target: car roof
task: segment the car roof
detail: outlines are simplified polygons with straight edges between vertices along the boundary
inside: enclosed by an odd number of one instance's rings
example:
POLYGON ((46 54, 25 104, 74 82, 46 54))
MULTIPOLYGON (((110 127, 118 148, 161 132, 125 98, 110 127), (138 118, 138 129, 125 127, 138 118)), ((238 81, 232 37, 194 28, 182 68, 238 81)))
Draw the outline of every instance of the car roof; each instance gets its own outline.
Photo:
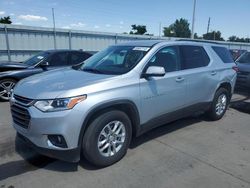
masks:
POLYGON ((196 44, 205 45, 222 46, 223 48, 223 45, 217 42, 211 41, 202 40, 184 39, 178 39, 174 40, 140 40, 132 41, 124 43, 116 44, 119 46, 136 46, 151 47, 157 44, 183 44, 198 45, 196 44))
POLYGON ((158 43, 166 41, 165 42, 168 40, 134 40, 136 41, 132 41, 118 44, 116 45, 121 46, 140 46, 149 47, 153 46, 158 43))
MULTIPOLYGON (((52 50, 47 50, 43 52, 47 52, 52 53, 61 52, 85 52, 81 50, 77 50, 63 49, 54 49, 52 50)), ((86 51, 85 53, 87 53, 86 51)))

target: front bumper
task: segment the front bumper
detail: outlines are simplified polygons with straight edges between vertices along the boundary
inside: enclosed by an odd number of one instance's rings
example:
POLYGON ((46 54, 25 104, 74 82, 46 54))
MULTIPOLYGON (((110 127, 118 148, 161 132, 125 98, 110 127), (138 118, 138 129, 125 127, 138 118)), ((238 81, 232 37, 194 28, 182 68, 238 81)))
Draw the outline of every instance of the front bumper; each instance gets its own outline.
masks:
POLYGON ((55 158, 63 161, 70 162, 78 162, 80 159, 80 154, 81 150, 80 147, 74 148, 76 149, 62 150, 56 150, 45 148, 40 147, 31 142, 29 139, 19 133, 17 133, 18 138, 19 138, 25 142, 30 147, 40 154, 53 158, 55 158))
POLYGON ((12 115, 13 119, 13 126, 16 130, 19 135, 32 147, 39 153, 51 157, 70 162, 76 162, 80 160, 80 151, 79 138, 84 119, 84 109, 79 109, 79 106, 76 105, 74 109, 65 111, 44 113, 32 106, 26 107, 19 104, 11 102, 12 115), (15 120, 15 116, 13 110, 17 106, 24 109, 28 112, 29 116, 29 121, 27 127, 22 126, 15 120), (67 147, 60 147, 53 145, 49 139, 49 135, 59 135, 63 137, 66 141, 67 147))

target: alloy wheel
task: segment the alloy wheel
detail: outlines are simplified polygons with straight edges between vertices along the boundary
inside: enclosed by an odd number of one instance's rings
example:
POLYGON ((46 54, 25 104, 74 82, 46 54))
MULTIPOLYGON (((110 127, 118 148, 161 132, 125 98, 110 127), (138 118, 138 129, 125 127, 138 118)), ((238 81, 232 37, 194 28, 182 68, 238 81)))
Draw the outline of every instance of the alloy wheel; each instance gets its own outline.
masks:
POLYGON ((120 121, 116 120, 117 121, 113 121, 104 126, 104 127, 99 135, 98 140, 98 144, 97 142, 98 149, 101 155, 106 157, 110 157, 116 154, 122 147, 125 141, 126 131, 124 124, 120 121))
POLYGON ((0 99, 6 100, 10 100, 9 99, 11 95, 11 91, 12 92, 15 85, 15 82, 11 81, 7 80, 9 81, 6 81, 0 82, 0 99))

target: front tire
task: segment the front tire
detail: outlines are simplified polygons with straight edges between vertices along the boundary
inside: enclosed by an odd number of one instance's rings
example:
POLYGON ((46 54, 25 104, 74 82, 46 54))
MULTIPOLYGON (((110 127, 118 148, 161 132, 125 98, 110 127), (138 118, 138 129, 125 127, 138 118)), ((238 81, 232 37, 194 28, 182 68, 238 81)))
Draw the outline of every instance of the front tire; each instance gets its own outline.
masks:
POLYGON ((92 122, 88 127, 84 136, 83 142, 82 147, 83 145, 83 153, 86 159, 93 164, 97 166, 103 167, 111 165, 123 158, 126 153, 130 143, 132 133, 131 122, 127 115, 123 111, 113 110, 107 112, 100 115, 95 119, 92 122))
POLYGON ((228 90, 224 88, 219 88, 216 92, 211 106, 208 112, 207 113, 211 120, 213 120, 213 121, 221 119, 224 115, 228 107, 230 99, 230 95, 228 90))
POLYGON ((11 93, 13 89, 16 84, 16 80, 10 79, 2 79, 4 80, 0 80, 0 100, 3 101, 8 101, 10 98, 11 93))

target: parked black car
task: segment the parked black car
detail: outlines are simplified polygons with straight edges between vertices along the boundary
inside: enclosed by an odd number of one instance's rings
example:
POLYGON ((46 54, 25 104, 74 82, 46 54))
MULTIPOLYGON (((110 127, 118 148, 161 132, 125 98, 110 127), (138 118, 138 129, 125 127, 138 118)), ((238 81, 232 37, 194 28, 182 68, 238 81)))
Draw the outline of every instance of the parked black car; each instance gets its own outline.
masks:
POLYGON ((15 62, 0 62, 0 99, 5 101, 9 99, 10 95, 12 89, 18 81, 24 78, 41 72, 58 68, 62 67, 71 66, 78 64, 84 61, 92 55, 86 52, 74 50, 50 50, 41 52, 27 60, 21 63, 15 62))
POLYGON ((238 70, 237 78, 236 87, 239 88, 247 90, 245 91, 250 91, 250 52, 246 52, 240 56, 236 61, 239 71, 238 70))

